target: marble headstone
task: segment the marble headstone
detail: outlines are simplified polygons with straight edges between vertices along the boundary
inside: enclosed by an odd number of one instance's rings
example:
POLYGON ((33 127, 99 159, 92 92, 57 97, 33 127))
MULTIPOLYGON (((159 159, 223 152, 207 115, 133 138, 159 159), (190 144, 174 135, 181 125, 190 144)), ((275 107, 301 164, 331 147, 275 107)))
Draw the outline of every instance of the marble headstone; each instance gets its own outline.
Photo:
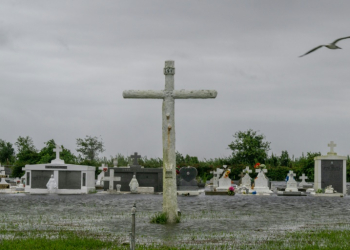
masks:
POLYGON ((246 187, 249 188, 251 187, 251 178, 249 174, 250 173, 252 173, 252 170, 249 169, 249 166, 247 166, 243 171, 243 173, 245 173, 244 177, 242 179, 241 185, 246 187))
POLYGON ((266 172, 267 174, 267 169, 263 168, 264 169, 258 168, 260 169, 256 169, 256 173, 258 173, 258 175, 256 179, 254 181, 254 190, 251 192, 256 191, 257 194, 261 193, 264 194, 264 193, 268 194, 273 192, 269 189, 269 181, 265 174, 266 172))
POLYGON ((193 167, 189 166, 187 167, 182 167, 180 170, 180 182, 178 187, 177 188, 178 191, 197 191, 198 189, 198 185, 196 180, 197 174, 197 169, 193 167))
POLYGON ((297 183, 294 177, 296 176, 291 169, 288 174, 289 179, 288 177, 287 185, 285 191, 288 192, 297 192, 298 190, 297 183))

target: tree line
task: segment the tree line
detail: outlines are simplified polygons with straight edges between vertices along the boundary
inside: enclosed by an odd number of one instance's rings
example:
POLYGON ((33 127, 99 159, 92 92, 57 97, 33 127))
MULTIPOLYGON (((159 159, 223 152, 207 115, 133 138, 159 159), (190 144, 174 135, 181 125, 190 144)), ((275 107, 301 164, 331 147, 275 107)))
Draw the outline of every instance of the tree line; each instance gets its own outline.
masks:
MULTIPOLYGON (((198 172, 198 177, 204 181, 213 177, 211 171, 226 165, 231 169, 230 178, 234 180, 239 179, 243 169, 248 166, 252 169, 255 164, 259 162, 266 165, 268 171, 267 175, 271 180, 278 181, 283 181, 289 170, 293 170, 299 177, 303 173, 309 177, 308 181, 313 181, 314 177, 314 157, 321 155, 321 152, 310 152, 304 153, 298 158, 290 157, 289 153, 285 150, 279 155, 273 153, 269 156, 270 146, 271 142, 266 141, 265 136, 249 128, 247 131, 238 131, 233 135, 234 139, 228 146, 232 151, 232 154, 226 157, 200 160, 195 156, 186 155, 176 152, 176 163, 178 168, 185 166, 192 166, 196 168, 198 172)), ((57 157, 53 150, 56 144, 53 139, 44 143, 44 147, 39 150, 35 148, 32 138, 28 136, 24 137, 20 136, 14 144, 0 139, 0 161, 3 165, 12 167, 12 177, 19 177, 23 175, 22 168, 27 164, 38 164, 49 163, 57 157)), ((104 143, 101 138, 88 136, 82 139, 80 138, 76 139, 77 146, 76 150, 79 154, 76 156, 68 149, 63 146, 59 157, 68 164, 84 165, 95 166, 97 169, 96 174, 98 174, 98 167, 105 164, 111 168, 114 164, 114 159, 118 160, 118 166, 126 166, 131 163, 130 157, 118 153, 114 156, 106 157, 99 157, 99 154, 105 151, 104 143)), ((158 168, 163 166, 162 158, 148 158, 145 156, 139 160, 139 164, 147 168, 158 168)), ((347 170, 350 170, 350 160, 348 155, 347 164, 347 170)), ((347 171, 347 181, 350 181, 350 171, 347 171)), ((257 174, 251 172, 250 176, 255 178, 257 174)))

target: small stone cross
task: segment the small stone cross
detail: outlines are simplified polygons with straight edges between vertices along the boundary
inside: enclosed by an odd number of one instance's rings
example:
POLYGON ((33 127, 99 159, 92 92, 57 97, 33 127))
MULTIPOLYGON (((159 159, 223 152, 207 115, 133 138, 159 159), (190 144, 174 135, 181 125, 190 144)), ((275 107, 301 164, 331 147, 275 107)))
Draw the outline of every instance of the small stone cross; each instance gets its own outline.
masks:
POLYGON ((303 185, 307 184, 305 180, 309 178, 306 176, 305 175, 303 172, 302 176, 298 176, 300 177, 298 178, 302 180, 300 184, 298 185, 303 185))
POLYGON ((225 170, 218 168, 217 167, 216 171, 211 171, 209 172, 213 174, 213 184, 214 186, 218 186, 219 177, 223 172, 225 170))
POLYGON ((254 171, 259 174, 260 172, 267 173, 267 169, 263 168, 264 169, 259 168, 254 171))
POLYGON ((243 170, 243 172, 249 174, 247 173, 252 173, 252 170, 249 169, 249 166, 245 166, 247 167, 243 170))
POLYGON ((288 174, 289 178, 290 181, 290 179, 294 179, 295 175, 296 176, 295 172, 294 174, 292 170, 290 170, 288 174))
POLYGON ((62 148, 58 145, 55 146, 57 147, 52 150, 55 152, 56 152, 56 159, 54 160, 60 160, 60 158, 59 153, 62 152, 62 148))
POLYGON ((108 168, 109 167, 104 164, 103 163, 101 167, 99 167, 99 170, 101 170, 105 172, 107 172, 108 168))
POLYGON ((133 159, 133 165, 138 165, 138 159, 139 159, 142 157, 136 153, 138 152, 135 152, 134 155, 131 155, 130 158, 133 159))
POLYGON ((329 148, 330 146, 330 152, 327 154, 335 154, 334 149, 334 147, 338 146, 335 144, 334 143, 332 140, 328 145, 329 148))

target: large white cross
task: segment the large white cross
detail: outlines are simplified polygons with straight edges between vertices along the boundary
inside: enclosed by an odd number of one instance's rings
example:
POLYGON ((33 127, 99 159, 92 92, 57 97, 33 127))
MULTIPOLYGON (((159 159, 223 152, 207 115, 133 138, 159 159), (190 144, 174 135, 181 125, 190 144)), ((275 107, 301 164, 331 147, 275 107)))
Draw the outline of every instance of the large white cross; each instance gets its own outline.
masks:
POLYGON ((156 91, 152 90, 127 90, 123 92, 123 97, 126 98, 153 99, 163 99, 162 110, 162 130, 163 152, 163 212, 167 213, 169 217, 169 222, 174 223, 178 212, 177 199, 176 176, 176 166, 175 143, 175 124, 174 120, 175 116, 174 109, 175 99, 192 99, 194 98, 199 99, 216 98, 217 94, 216 90, 174 90, 174 76, 175 72, 174 61, 168 60, 170 61, 165 61, 164 73, 165 77, 165 89, 156 91))
POLYGON ((60 159, 60 152, 64 151, 62 150, 62 146, 61 148, 60 146, 56 144, 56 148, 53 149, 54 152, 56 152, 56 159, 52 160, 51 163, 56 164, 64 164, 64 161, 60 159))
POLYGON ((329 148, 330 146, 330 153, 332 154, 336 153, 334 151, 334 147, 338 146, 335 144, 334 143, 332 140, 328 145, 329 148))
MULTIPOLYGON (((114 169, 108 169, 110 170, 109 172, 109 176, 104 176, 102 180, 105 181, 109 181, 109 190, 111 190, 111 192, 114 188, 113 183, 114 185, 114 181, 121 181, 121 177, 117 176, 114 176, 114 169)), ((102 167, 104 167, 103 165, 102 167)))
POLYGON ((57 147, 52 150, 55 152, 56 152, 56 159, 54 160, 60 160, 60 152, 62 152, 62 148, 58 145, 55 146, 57 147))

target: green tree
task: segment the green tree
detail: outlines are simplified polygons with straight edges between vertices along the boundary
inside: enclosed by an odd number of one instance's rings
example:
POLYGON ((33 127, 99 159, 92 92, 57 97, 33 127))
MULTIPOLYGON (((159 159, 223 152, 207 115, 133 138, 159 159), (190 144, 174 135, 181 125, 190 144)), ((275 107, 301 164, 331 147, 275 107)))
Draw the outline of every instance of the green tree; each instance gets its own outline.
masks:
POLYGON ((76 150, 81 153, 85 158, 86 161, 87 159, 91 163, 97 160, 99 153, 101 153, 105 151, 104 146, 102 139, 100 140, 99 141, 97 137, 86 136, 85 139, 78 138, 77 140, 77 144, 78 148, 76 150))
POLYGON ((280 158, 281 167, 282 166, 286 166, 288 167, 291 161, 289 157, 289 155, 287 151, 282 151, 280 158))
POLYGON ((244 132, 240 131, 236 132, 234 136, 235 140, 227 146, 233 151, 232 155, 236 162, 239 163, 253 165, 257 162, 264 163, 267 158, 267 154, 270 149, 270 142, 264 141, 265 137, 264 135, 260 135, 255 131, 251 129, 244 132))
MULTIPOLYGON (((39 153, 39 161, 36 163, 40 164, 45 163, 49 163, 56 158, 56 154, 53 150, 56 146, 54 139, 52 139, 44 143, 46 146, 41 149, 39 153)), ((70 150, 67 149, 62 146, 62 152, 60 152, 60 159, 64 160, 65 163, 70 164, 75 164, 77 161, 77 157, 73 154, 72 154, 70 150)))
POLYGON ((5 163, 10 164, 8 163, 13 163, 15 159, 15 151, 12 144, 9 142, 3 141, 5 140, 0 139, 0 163, 5 163))
POLYGON ((36 164, 40 158, 36 148, 35 147, 33 141, 29 136, 23 137, 20 136, 17 140, 15 144, 17 148, 17 158, 13 168, 12 175, 12 176, 17 177, 21 177, 23 174, 22 167, 23 167, 27 164, 36 164))

